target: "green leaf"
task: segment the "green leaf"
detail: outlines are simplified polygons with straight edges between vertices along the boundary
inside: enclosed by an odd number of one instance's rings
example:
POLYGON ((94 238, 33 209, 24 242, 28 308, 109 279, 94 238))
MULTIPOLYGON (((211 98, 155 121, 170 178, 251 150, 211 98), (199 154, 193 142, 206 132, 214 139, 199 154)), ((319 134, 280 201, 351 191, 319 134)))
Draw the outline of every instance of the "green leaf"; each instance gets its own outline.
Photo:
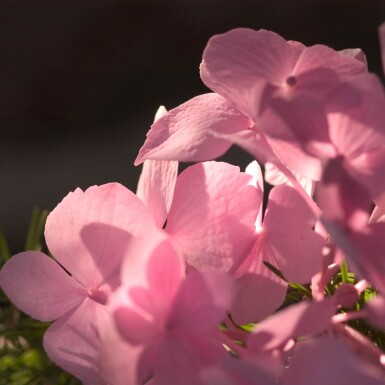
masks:
POLYGON ((48 210, 41 210, 37 207, 34 207, 31 217, 30 223, 27 234, 25 245, 25 251, 32 250, 36 250, 40 251, 42 249, 43 239, 43 233, 46 219, 48 215, 48 210))
POLYGON ((11 255, 9 247, 4 235, 1 229, 0 230, 0 267, 9 259, 11 255))

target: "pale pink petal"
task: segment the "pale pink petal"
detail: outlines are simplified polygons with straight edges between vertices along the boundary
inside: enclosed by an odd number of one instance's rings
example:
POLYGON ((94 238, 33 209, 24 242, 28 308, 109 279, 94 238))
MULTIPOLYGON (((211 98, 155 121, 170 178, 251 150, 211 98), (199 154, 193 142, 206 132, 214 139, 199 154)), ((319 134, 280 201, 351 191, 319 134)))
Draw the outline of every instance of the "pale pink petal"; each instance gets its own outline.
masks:
POLYGON ((173 306, 173 310, 171 314, 168 322, 198 335, 213 332, 217 329, 219 324, 225 316, 233 301, 235 288, 233 282, 228 275, 216 273, 202 273, 195 271, 188 274, 186 279, 182 284, 173 306))
MULTIPOLYGON (((164 242, 166 243, 163 247, 166 253, 169 248, 173 249, 171 245, 166 245, 168 237, 167 233, 153 226, 141 235, 131 240, 126 251, 124 259, 121 268, 121 280, 123 284, 132 287, 138 286, 143 287, 147 287, 148 280, 147 271, 147 266, 150 259, 158 247, 164 242)), ((176 251, 172 251, 173 254, 176 251)))
POLYGON ((185 264, 181 257, 176 251, 170 242, 164 241, 154 250, 147 265, 147 277, 150 293, 154 306, 155 316, 162 317, 167 313, 175 297, 180 289, 180 286, 185 274, 185 264))
POLYGON ((385 247, 385 222, 378 222, 367 226, 360 231, 356 231, 350 235, 350 239, 357 253, 357 260, 352 261, 358 268, 359 273, 372 285, 382 292, 385 293, 385 283, 384 279, 385 263, 384 255, 385 247))
POLYGON ((300 146, 310 155, 321 158, 334 156, 336 152, 334 147, 329 138, 328 125, 326 117, 326 112, 322 105, 306 95, 300 94, 294 95, 287 99, 283 98, 278 98, 270 100, 270 105, 275 113, 282 119, 277 119, 273 116, 266 114, 263 116, 260 124, 263 131, 270 137, 288 141, 300 146))
MULTIPOLYGON (((322 95, 323 88, 319 85, 323 83, 326 85, 329 84, 329 89, 334 87, 337 80, 343 80, 366 73, 367 69, 366 64, 360 60, 357 60, 350 55, 343 54, 323 45, 314 45, 302 51, 302 53, 295 67, 293 75, 300 77, 312 72, 313 74, 312 78, 315 82, 305 84, 304 88, 308 90, 317 91, 317 89, 312 87, 318 85, 318 92, 322 95)), ((314 95, 318 95, 316 91, 314 95)), ((298 84, 301 84, 300 79, 298 84)))
POLYGON ((294 171, 304 177, 317 181, 321 179, 322 171, 322 164, 321 160, 305 152, 300 144, 293 141, 291 142, 277 138, 266 136, 267 141, 280 161, 289 169, 294 171))
POLYGON ((186 261, 197 269, 229 271, 237 267, 248 252, 254 242, 254 225, 260 206, 260 194, 254 187, 249 185, 251 179, 249 175, 240 172, 238 167, 219 162, 204 162, 190 167, 180 174, 177 180, 173 201, 167 221, 166 230, 186 258, 186 261))
MULTIPOLYGON (((265 165, 265 172, 264 174, 266 182, 274 186, 280 185, 282 184, 287 185, 291 185, 288 179, 273 163, 267 162, 265 165)), ((293 174, 303 188, 309 196, 313 196, 314 191, 316 182, 308 178, 304 177, 293 171, 292 172, 293 174)))
MULTIPOLYGON (((123 279, 125 283, 120 289, 115 292, 110 301, 110 309, 114 316, 118 330, 125 339, 132 344, 147 343, 159 333, 158 327, 165 322, 184 275, 184 265, 183 261, 172 246, 168 240, 163 240, 154 247, 148 249, 149 255, 143 254, 138 254, 139 258, 145 261, 141 267, 145 272, 135 271, 128 272, 132 275, 136 274, 137 278, 130 281, 126 275, 123 279)), ((125 273, 128 268, 127 262, 124 268, 125 273)))
POLYGON ((232 319, 237 325, 244 325, 249 323, 258 322, 274 312, 284 301, 287 289, 287 284, 280 278, 264 266, 262 259, 259 259, 255 265, 253 270, 248 272, 237 281, 239 287, 236 298, 230 311, 232 319))
POLYGON ((163 116, 167 114, 168 111, 167 110, 165 107, 166 106, 160 105, 156 113, 154 118, 154 122, 158 120, 163 116))
POLYGON ((164 225, 172 200, 175 185, 178 171, 178 161, 168 161, 146 160, 143 164, 142 172, 139 179, 136 195, 143 201, 149 212, 153 215, 156 225, 160 228, 164 225))
POLYGON ((100 336, 100 331, 108 321, 109 315, 106 307, 90 299, 86 299, 77 309, 61 318, 52 324, 47 330, 44 336, 44 348, 53 362, 65 370, 81 380, 85 384, 92 385, 103 384, 99 372, 100 336))
POLYGON ((201 78, 207 86, 233 103, 243 112, 249 116, 254 118, 259 107, 259 103, 267 83, 278 87, 284 85, 288 76, 290 75, 303 48, 288 43, 280 36, 272 32, 264 30, 256 31, 244 28, 238 28, 223 34, 214 36, 210 39, 205 49, 201 66, 201 78))
POLYGON ((246 167, 245 172, 247 174, 252 176, 252 181, 249 183, 255 187, 260 195, 260 205, 258 214, 255 225, 257 229, 261 228, 262 226, 263 210, 263 204, 262 206, 263 201, 264 185, 264 181, 261 168, 257 161, 253 161, 246 167))
POLYGON ((361 360, 341 342, 334 338, 320 338, 308 342, 302 343, 298 350, 290 361, 290 365, 283 377, 282 384, 287 385, 323 385, 327 384, 340 385, 378 385, 383 384, 383 375, 379 369, 361 360))
MULTIPOLYGON (((366 226, 369 217, 368 213, 371 203, 370 197, 362 185, 350 176, 346 170, 344 160, 339 157, 331 160, 326 164, 322 180, 317 187, 317 200, 319 205, 323 212, 323 215, 329 220, 344 226, 348 226, 352 228, 359 228, 366 226)), ((334 232, 328 229, 333 237, 335 242, 339 243, 338 237, 334 237, 334 232)))
MULTIPOLYGON (((99 362, 101 376, 108 384, 121 385, 140 385, 144 382, 140 382, 138 369, 140 360, 144 350, 144 345, 132 345, 126 342, 117 331, 113 322, 111 319, 101 333, 101 346, 99 362)), ((147 371, 147 377, 149 374, 147 371)))
POLYGON ((198 96, 174 109, 170 110, 168 114, 156 121, 147 135, 146 141, 140 151, 135 163, 137 165, 147 159, 190 161, 203 161, 212 159, 222 155, 231 147, 232 143, 228 140, 215 137, 215 133, 232 134, 249 128, 252 124, 249 118, 241 113, 229 102, 219 95, 211 93, 198 96))
MULTIPOLYGON (((123 338, 132 345, 137 345, 147 343, 155 336, 156 332, 155 324, 156 320, 154 318, 153 314, 149 314, 148 310, 154 310, 152 309, 144 309, 146 311, 141 311, 142 309, 138 309, 127 306, 127 302, 131 299, 124 301, 118 302, 115 294, 111 299, 110 305, 111 313, 115 321, 115 325, 121 336, 123 338)), ((129 295, 129 289, 123 287, 120 291, 121 291, 120 295, 129 295)), ((149 298, 148 292, 146 292, 149 298)), ((140 303, 138 305, 140 308, 140 303)))
POLYGON ((365 54, 360 48, 356 48, 354 49, 345 49, 337 52, 341 55, 353 58, 359 61, 365 65, 367 69, 367 59, 365 54))
POLYGON ((255 331, 249 336, 247 344, 251 351, 257 353, 281 347, 287 343, 291 338, 295 338, 303 336, 316 335, 325 330, 331 323, 331 318, 334 314, 336 310, 336 304, 332 297, 319 302, 303 302, 293 305, 275 314, 255 327, 255 331))
POLYGON ((9 298, 18 308, 32 317, 42 321, 52 321, 62 316, 80 304, 87 297, 87 290, 83 287, 75 280, 57 263, 46 255, 40 252, 29 251, 15 255, 5 264, 0 273, 0 286, 9 298))
POLYGON ((100 186, 93 186, 84 192, 79 189, 69 194, 50 214, 47 219, 45 234, 48 247, 58 262, 62 265, 80 282, 88 288, 95 288, 116 271, 120 264, 130 235, 138 235, 143 229, 147 229, 154 225, 153 219, 139 198, 123 186, 117 183, 112 183, 100 186), (83 229, 88 226, 87 230, 83 229))
POLYGON ((229 133, 221 133, 219 132, 213 133, 213 136, 227 140, 237 145, 241 148, 246 151, 261 163, 264 163, 268 161, 273 162, 278 161, 277 156, 273 151, 265 136, 260 129, 253 125, 252 128, 228 134, 229 133))
POLYGON ((266 235, 264 235, 264 242, 269 244, 273 251, 270 255, 269 263, 278 268, 289 281, 306 283, 310 281, 313 275, 322 270, 322 248, 324 245, 324 240, 319 234, 315 233, 313 229, 316 222, 316 218, 304 200, 294 188, 287 186, 277 186, 272 189, 269 196, 268 206, 265 215, 263 226, 266 235))
POLYGON ((385 127, 383 122, 385 121, 385 95, 382 84, 376 76, 371 74, 356 78, 352 84, 361 94, 361 102, 359 108, 349 109, 341 113, 329 113, 328 118, 330 133, 330 137, 339 154, 345 158, 346 166, 349 173, 370 192, 372 198, 375 199, 382 193, 385 188, 385 184, 384 179, 380 177, 384 168, 385 144, 385 127))

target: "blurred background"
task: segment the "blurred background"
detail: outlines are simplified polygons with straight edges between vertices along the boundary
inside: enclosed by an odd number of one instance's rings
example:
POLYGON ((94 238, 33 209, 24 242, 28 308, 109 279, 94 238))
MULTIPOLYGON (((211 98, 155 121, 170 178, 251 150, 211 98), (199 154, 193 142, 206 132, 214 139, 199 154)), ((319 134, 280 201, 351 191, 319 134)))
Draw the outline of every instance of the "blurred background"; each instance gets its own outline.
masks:
MULTIPOLYGON (((22 251, 32 207, 36 205, 51 210, 75 187, 86 188, 91 185, 117 181, 135 191, 140 168, 133 167, 133 162, 149 128, 156 110, 161 103, 170 109, 197 95, 209 91, 200 80, 198 70, 202 52, 209 37, 236 27, 263 28, 273 30, 287 39, 297 40, 309 45, 320 43, 339 49, 359 47, 366 51, 370 70, 382 75, 377 29, 380 23, 385 20, 385 0, 107 0, 0 0, 0 226, 8 239, 13 253, 22 251)), ((234 148, 225 159, 234 164, 245 165, 249 159, 234 148)))

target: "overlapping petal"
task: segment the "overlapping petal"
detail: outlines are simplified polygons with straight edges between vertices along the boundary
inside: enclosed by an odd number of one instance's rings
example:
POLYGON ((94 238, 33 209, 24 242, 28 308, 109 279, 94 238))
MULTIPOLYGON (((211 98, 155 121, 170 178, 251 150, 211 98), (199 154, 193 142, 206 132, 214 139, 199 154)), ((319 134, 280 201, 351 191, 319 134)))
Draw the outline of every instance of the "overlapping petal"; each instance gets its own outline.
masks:
POLYGON ((167 221, 166 230, 185 257, 188 263, 198 269, 229 271, 235 269, 241 262, 252 246, 254 238, 254 225, 260 205, 261 196, 254 187, 249 185, 250 176, 240 172, 238 167, 219 162, 205 162, 190 167, 180 174, 177 181, 172 204, 167 221))
POLYGON ((277 87, 284 85, 288 76, 292 71, 297 60, 303 48, 296 45, 290 45, 276 33, 264 30, 256 31, 244 28, 238 28, 223 34, 213 36, 209 41, 204 51, 200 70, 202 80, 207 86, 233 103, 244 113, 250 117, 255 118, 260 105, 260 100, 267 84, 271 84, 277 87))
POLYGON ((163 226, 166 220, 171 204, 178 171, 178 161, 159 161, 147 159, 143 164, 142 173, 141 173, 136 194, 143 202, 154 218, 155 224, 160 228, 163 226))
POLYGON ((289 367, 286 371, 282 380, 282 384, 287 385, 322 385, 326 384, 341 385, 349 384, 352 385, 378 385, 383 384, 383 374, 380 369, 373 366, 361 360, 346 346, 335 338, 326 338, 318 339, 303 343, 292 359, 289 367))
POLYGON ((250 350, 256 353, 282 347, 292 338, 297 338, 302 336, 317 335, 326 329, 331 323, 331 318, 336 310, 336 305, 334 299, 330 298, 319 302, 303 302, 289 307, 275 314, 268 318, 255 328, 255 330, 248 338, 248 346, 250 350))
POLYGON ((190 161, 201 161, 210 160, 222 155, 231 147, 232 143, 228 140, 215 137, 216 132, 227 134, 231 134, 247 129, 253 125, 250 119, 239 111, 229 101, 216 94, 211 93, 198 96, 171 110, 153 124, 147 135, 146 141, 140 151, 135 163, 137 165, 148 159, 190 161))
POLYGON ((58 320, 49 327, 44 336, 44 348, 49 356, 55 363, 81 380, 86 385, 93 385, 104 384, 100 376, 99 371, 100 337, 100 330, 105 326, 108 321, 109 315, 106 307, 88 298, 81 305, 58 320))
POLYGON ((117 183, 112 183, 104 185, 91 187, 84 192, 79 189, 69 194, 55 209, 47 218, 45 233, 47 245, 57 261, 69 271, 75 279, 88 288, 96 287, 111 276, 120 264, 130 235, 137 235, 145 228, 151 228, 154 224, 153 219, 139 198, 123 186, 117 183), (89 227, 87 233, 80 233, 85 226, 89 226, 93 223, 99 224, 89 227), (84 241, 84 237, 90 240, 87 245, 84 241), (101 226, 105 224, 108 228, 101 226))
POLYGON ((309 282, 312 276, 322 269, 322 248, 324 244, 324 239, 313 230, 316 220, 315 216, 296 190, 288 186, 277 186, 270 192, 269 201, 264 220, 263 228, 266 233, 263 237, 266 244, 268 243, 274 251, 268 262, 279 269, 289 281, 302 283, 309 282))

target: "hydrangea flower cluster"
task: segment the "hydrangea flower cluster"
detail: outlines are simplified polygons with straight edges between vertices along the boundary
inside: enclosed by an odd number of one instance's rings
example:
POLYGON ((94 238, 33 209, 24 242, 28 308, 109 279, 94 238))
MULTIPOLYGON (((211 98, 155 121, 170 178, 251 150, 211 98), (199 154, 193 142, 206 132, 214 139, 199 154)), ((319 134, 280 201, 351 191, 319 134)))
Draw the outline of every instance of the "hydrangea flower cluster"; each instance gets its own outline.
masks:
MULTIPOLYGON (((53 361, 87 385, 264 385, 385 384, 385 369, 385 269, 385 91, 379 79, 368 71, 364 53, 358 49, 336 51, 323 45, 307 47, 266 30, 235 29, 210 39, 204 51, 200 71, 202 80, 213 92, 198 96, 167 112, 161 107, 135 162, 144 166, 135 194, 116 182, 72 192, 48 215, 44 235, 52 257, 33 250, 12 256, 0 272, 0 286, 18 308, 37 320, 52 322, 44 336, 44 348, 53 361), (212 161, 226 152, 234 143, 256 158, 244 171, 228 163, 212 161), (178 175, 178 162, 197 162, 178 175), (269 192, 264 191, 267 183, 273 186, 269 192)), ((385 60, 385 24, 380 29, 385 60)))

